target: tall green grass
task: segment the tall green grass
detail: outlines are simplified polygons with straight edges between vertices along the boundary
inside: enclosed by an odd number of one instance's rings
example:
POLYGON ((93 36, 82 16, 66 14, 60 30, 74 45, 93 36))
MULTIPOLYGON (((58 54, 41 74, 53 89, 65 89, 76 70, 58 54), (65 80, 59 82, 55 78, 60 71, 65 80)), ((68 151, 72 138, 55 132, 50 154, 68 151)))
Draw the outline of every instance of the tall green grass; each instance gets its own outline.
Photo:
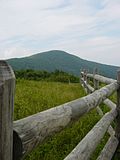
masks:
POLYGON ((42 111, 70 101, 76 99, 85 95, 84 91, 80 86, 79 84, 72 84, 74 83, 69 84, 56 82, 48 82, 23 80, 17 80, 16 83, 15 105, 15 110, 14 119, 16 120, 42 111))
MULTIPOLYGON (((17 80, 16 85, 15 107, 15 111, 14 118, 16 120, 42 111, 51 108, 78 98, 85 96, 85 93, 82 87, 78 84, 69 84, 54 82, 45 82, 35 81, 21 80, 17 80)), ((63 160, 72 150, 81 140, 92 128, 95 124, 99 121, 100 117, 97 113, 96 110, 92 110, 92 111, 81 118, 77 122, 73 122, 65 129, 59 133, 58 133, 53 137, 49 138, 45 143, 40 145, 29 154, 25 159, 28 160, 63 160)), ((92 157, 91 160, 95 160, 100 151, 103 147, 104 144, 108 138, 107 134, 98 147, 92 157)))

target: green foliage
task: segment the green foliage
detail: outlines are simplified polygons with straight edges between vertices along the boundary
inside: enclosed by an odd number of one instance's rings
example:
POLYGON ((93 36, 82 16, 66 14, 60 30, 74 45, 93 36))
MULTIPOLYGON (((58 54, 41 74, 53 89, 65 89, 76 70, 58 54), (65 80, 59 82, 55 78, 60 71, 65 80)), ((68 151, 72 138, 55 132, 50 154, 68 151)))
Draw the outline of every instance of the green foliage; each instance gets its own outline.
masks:
POLYGON ((51 72, 43 71, 37 71, 29 69, 25 70, 23 70, 15 71, 16 78, 31 80, 40 80, 49 81, 58 82, 73 83, 77 83, 79 82, 79 78, 73 75, 62 71, 56 70, 55 71, 50 73, 51 72))
POLYGON ((70 101, 80 97, 84 96, 85 94, 83 90, 80 86, 79 84, 75 84, 73 83, 69 84, 57 82, 52 82, 36 81, 30 80, 32 81, 21 79, 17 79, 16 84, 15 104, 15 112, 14 116, 15 120, 18 119, 31 115, 36 113, 50 108, 56 106, 70 101))
POLYGON ((39 70, 45 70, 51 72, 55 71, 56 69, 59 70, 79 76, 81 67, 82 69, 89 69, 89 72, 93 73, 93 69, 97 67, 102 75, 116 79, 116 73, 118 69, 118 67, 107 65, 102 64, 89 61, 85 60, 73 55, 67 53, 63 51, 55 50, 46 52, 42 53, 39 53, 35 55, 29 57, 21 58, 16 58, 7 60, 8 63, 12 66, 14 70, 24 70, 28 69, 39 70))

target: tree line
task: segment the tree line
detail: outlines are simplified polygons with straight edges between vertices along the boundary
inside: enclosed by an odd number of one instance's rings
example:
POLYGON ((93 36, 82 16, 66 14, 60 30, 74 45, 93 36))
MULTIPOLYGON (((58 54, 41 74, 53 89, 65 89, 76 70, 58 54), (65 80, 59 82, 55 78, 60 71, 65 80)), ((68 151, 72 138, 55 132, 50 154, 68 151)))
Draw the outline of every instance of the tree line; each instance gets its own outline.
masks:
POLYGON ((78 77, 73 75, 69 73, 63 72, 65 71, 56 70, 53 72, 44 71, 38 70, 26 69, 28 70, 23 70, 15 71, 16 78, 19 79, 35 80, 40 81, 38 80, 52 81, 57 82, 72 83, 77 83, 79 82, 79 78, 78 77))

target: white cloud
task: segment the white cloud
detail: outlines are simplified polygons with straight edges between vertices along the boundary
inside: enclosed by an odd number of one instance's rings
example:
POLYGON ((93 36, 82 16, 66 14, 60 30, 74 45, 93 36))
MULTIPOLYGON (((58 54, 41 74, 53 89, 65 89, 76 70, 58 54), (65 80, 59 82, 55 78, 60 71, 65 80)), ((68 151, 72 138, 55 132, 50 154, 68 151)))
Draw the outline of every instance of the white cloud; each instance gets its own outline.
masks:
POLYGON ((66 41, 62 41, 62 43, 53 45, 51 49, 55 49, 53 48, 65 50, 72 54, 76 55, 84 59, 85 59, 98 62, 100 63, 116 65, 119 65, 120 53, 119 55, 120 45, 120 39, 104 37, 97 37, 93 38, 83 41, 80 43, 75 39, 70 40, 66 41))
MULTIPOLYGON (((42 1, 36 0, 20 0, 22 1, 14 0, 9 1, 7 0, 1 0, 0 5, 0 58, 18 57, 25 56, 37 51, 38 52, 45 50, 54 49, 60 49, 68 51, 72 53, 73 52, 78 55, 88 59, 94 60, 107 63, 111 63, 111 60, 106 57, 110 54, 111 58, 116 54, 116 58, 119 53, 120 48, 119 46, 120 38, 120 34, 119 30, 120 26, 120 0, 95 0, 97 1, 91 0, 46 0, 42 1), (97 54, 101 52, 101 56, 99 58, 97 54)), ((118 64, 117 58, 114 61, 114 63, 118 64)))
POLYGON ((0 50, 0 51, 2 54, 1 60, 2 59, 9 59, 9 57, 13 58, 18 57, 23 57, 31 55, 34 51, 32 51, 28 49, 20 47, 15 46, 17 47, 6 48, 8 49, 0 50))

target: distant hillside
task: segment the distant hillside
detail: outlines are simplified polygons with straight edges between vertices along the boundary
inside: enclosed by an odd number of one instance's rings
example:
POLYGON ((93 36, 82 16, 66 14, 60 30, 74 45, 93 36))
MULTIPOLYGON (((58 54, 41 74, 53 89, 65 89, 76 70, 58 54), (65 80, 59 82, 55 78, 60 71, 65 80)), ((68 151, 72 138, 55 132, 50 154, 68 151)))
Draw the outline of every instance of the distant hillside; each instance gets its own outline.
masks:
POLYGON ((44 70, 52 72, 50 71, 60 70, 71 73, 75 75, 79 75, 80 73, 80 69, 82 68, 89 69, 90 73, 91 72, 94 70, 92 69, 96 67, 99 69, 100 73, 101 74, 107 76, 107 77, 116 78, 116 74, 118 67, 114 66, 106 65, 89 61, 85 60, 73 55, 67 53, 63 51, 56 50, 52 50, 52 51, 45 52, 36 54, 28 57, 20 58, 15 58, 7 60, 8 63, 12 66, 14 70, 28 69, 39 70, 44 70))

